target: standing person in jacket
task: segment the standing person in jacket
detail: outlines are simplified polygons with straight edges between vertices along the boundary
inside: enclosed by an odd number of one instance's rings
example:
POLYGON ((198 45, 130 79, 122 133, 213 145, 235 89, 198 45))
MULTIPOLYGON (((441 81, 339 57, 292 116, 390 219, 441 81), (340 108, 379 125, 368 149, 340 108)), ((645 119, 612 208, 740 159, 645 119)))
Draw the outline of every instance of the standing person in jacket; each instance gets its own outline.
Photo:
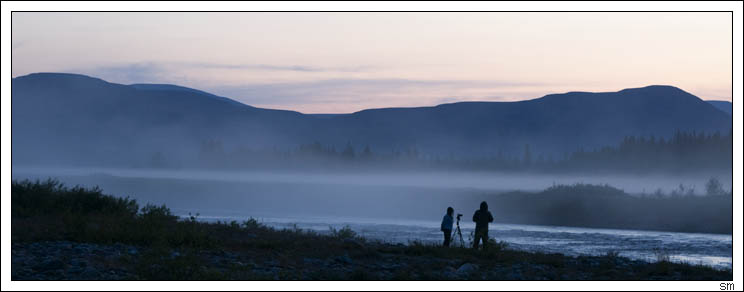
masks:
POLYGON ((488 204, 484 201, 480 205, 480 209, 476 210, 473 216, 473 220, 476 224, 474 235, 474 243, 473 248, 478 250, 479 242, 481 239, 483 242, 483 248, 486 249, 488 240, 488 224, 494 221, 491 213, 488 209, 488 204))
POLYGON ((444 233, 444 241, 443 246, 448 247, 449 247, 452 232, 453 224, 453 216, 454 210, 452 207, 448 207, 446 215, 443 217, 440 230, 444 233))

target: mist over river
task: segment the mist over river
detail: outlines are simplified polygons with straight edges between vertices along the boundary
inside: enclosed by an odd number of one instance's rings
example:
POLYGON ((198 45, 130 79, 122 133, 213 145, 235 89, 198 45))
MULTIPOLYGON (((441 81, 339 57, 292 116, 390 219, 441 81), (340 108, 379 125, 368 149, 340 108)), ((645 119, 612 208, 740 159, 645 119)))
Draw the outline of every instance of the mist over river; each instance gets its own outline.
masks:
MULTIPOLYGON (((413 241, 436 242, 440 240, 439 221, 449 205, 457 212, 464 214, 461 224, 466 243, 474 225, 469 219, 480 201, 499 193, 513 190, 538 191, 556 184, 590 183, 611 185, 632 194, 650 193, 659 188, 667 192, 682 184, 702 190, 708 177, 632 176, 588 176, 512 175, 489 173, 442 172, 436 173, 351 173, 243 172, 89 168, 33 168, 13 167, 13 180, 55 178, 68 185, 99 186, 105 194, 134 198, 142 205, 149 203, 166 205, 176 214, 182 216, 199 213, 199 220, 243 221, 251 217, 276 228, 299 228, 327 232, 330 227, 338 228, 348 226, 364 237, 396 243, 406 243, 413 241)), ((561 253, 572 255, 588 254, 595 255, 612 251, 633 259, 654 261, 661 255, 667 254, 673 260, 730 269, 732 257, 732 236, 724 234, 687 233, 493 223, 489 235, 493 238, 507 242, 510 248, 561 253)), ((720 178, 726 190, 731 188, 731 176, 720 178)))

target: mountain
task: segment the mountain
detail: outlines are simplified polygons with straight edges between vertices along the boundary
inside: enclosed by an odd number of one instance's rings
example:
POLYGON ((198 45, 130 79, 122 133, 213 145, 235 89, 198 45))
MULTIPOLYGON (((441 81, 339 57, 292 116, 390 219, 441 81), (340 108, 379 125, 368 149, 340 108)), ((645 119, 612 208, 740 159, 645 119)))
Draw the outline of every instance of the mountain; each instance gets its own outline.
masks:
POLYGON ((718 109, 726 113, 730 116, 732 115, 732 103, 728 101, 707 100, 708 104, 709 103, 718 109))
POLYGON ((501 148, 507 151, 521 150, 526 143, 539 152, 574 150, 578 147, 597 147, 617 143, 624 135, 645 135, 668 136, 676 130, 717 131, 728 131, 731 119, 697 97, 672 86, 650 86, 606 93, 571 92, 563 94, 553 94, 537 99, 515 102, 462 102, 431 107, 366 110, 351 115, 329 119, 340 125, 345 125, 342 137, 355 137, 360 144, 374 144, 379 137, 385 137, 388 143, 395 143, 400 147, 407 145, 416 145, 426 151, 446 151, 450 149, 465 149, 477 153, 485 153, 490 149, 501 148))
POLYGON ((604 93, 574 92, 548 95, 537 99, 515 102, 463 102, 427 107, 370 109, 349 114, 329 115, 309 115, 291 111, 257 108, 201 91, 175 85, 149 84, 121 85, 82 75, 54 73, 36 73, 12 79, 12 156, 14 164, 71 164, 129 165, 146 162, 156 156, 163 156, 185 162, 195 159, 206 146, 222 151, 233 151, 237 149, 267 149, 292 150, 303 144, 317 142, 340 149, 349 143, 360 149, 367 145, 377 152, 403 151, 414 147, 420 154, 451 155, 466 157, 492 156, 498 152, 518 156, 528 143, 532 152, 558 156, 577 149, 614 145, 627 135, 671 136, 676 130, 705 132, 730 131, 732 118, 708 103, 680 89, 669 86, 651 86, 604 93))
POLYGON ((106 82, 100 79, 74 74, 40 73, 14 78, 12 82, 12 140, 14 162, 43 163, 59 163, 80 162, 110 164, 126 163, 137 157, 148 157, 160 151, 170 156, 192 156, 204 140, 228 138, 237 141, 255 140, 251 144, 268 147, 276 143, 289 143, 303 131, 309 130, 303 124, 304 116, 297 112, 256 108, 195 90, 171 89, 161 87, 156 90, 106 82), (255 139, 262 136, 271 138, 271 145, 255 139))
POLYGON ((185 87, 175 85, 165 84, 131 84, 130 86, 141 90, 164 91, 176 92, 181 91, 193 93, 201 95, 209 96, 216 99, 236 104, 243 105, 243 104, 228 98, 222 97, 209 93, 203 91, 185 87))

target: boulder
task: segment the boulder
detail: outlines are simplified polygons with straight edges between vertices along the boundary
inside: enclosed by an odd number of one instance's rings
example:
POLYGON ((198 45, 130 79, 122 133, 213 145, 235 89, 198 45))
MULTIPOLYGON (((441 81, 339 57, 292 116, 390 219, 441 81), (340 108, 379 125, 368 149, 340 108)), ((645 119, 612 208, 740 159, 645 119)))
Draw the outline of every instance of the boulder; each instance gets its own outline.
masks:
POLYGON ((336 257, 336 261, 346 264, 353 264, 353 260, 347 255, 343 255, 343 256, 336 257))
POLYGON ((57 259, 46 259, 39 264, 35 266, 34 265, 34 270, 41 271, 45 271, 61 269, 64 267, 64 263, 61 260, 57 259))
POLYGON ((458 268, 456 272, 461 275, 468 274, 470 274, 477 271, 479 268, 477 265, 469 263, 465 263, 458 268))

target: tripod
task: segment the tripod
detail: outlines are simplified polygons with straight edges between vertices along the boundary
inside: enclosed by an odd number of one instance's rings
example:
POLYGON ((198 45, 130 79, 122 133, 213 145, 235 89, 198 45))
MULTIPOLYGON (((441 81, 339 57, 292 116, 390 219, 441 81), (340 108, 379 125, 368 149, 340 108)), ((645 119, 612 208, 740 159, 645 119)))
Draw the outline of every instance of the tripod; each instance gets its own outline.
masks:
POLYGON ((461 231, 459 223, 460 221, 460 217, 462 216, 457 216, 456 226, 455 235, 454 233, 455 240, 459 237, 460 248, 461 247, 465 247, 464 240, 461 231))

